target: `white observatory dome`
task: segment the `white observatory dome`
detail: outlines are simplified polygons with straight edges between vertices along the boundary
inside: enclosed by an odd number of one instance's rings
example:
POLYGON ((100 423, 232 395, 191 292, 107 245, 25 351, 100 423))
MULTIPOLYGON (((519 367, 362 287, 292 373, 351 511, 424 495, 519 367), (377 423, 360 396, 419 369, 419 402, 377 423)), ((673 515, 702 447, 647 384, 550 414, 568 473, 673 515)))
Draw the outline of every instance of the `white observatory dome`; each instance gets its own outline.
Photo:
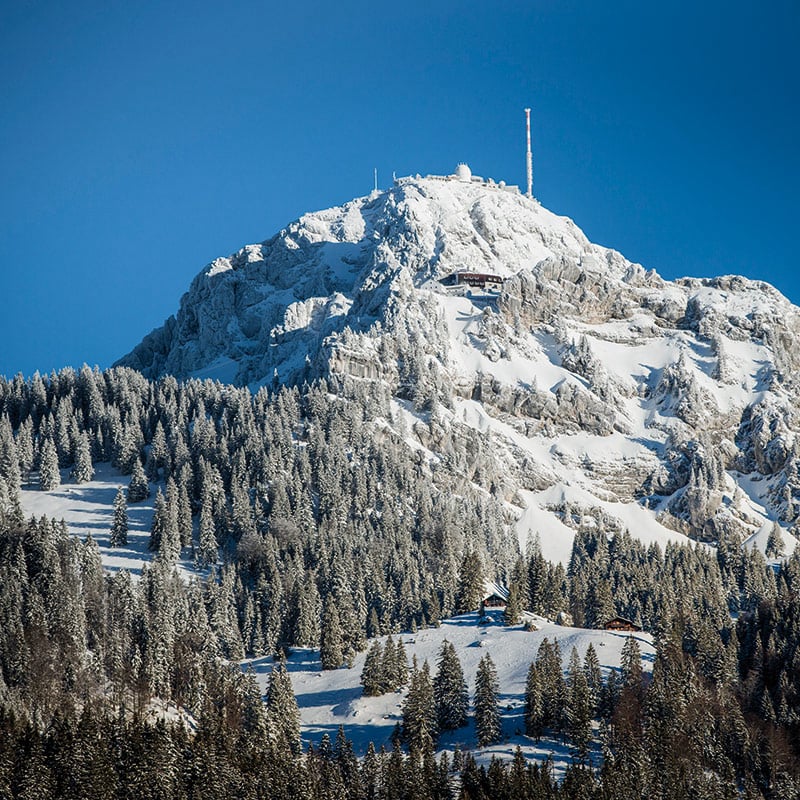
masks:
POLYGON ((455 173, 454 173, 458 180, 467 182, 471 181, 472 175, 471 171, 469 167, 466 163, 459 163, 456 168, 455 173))

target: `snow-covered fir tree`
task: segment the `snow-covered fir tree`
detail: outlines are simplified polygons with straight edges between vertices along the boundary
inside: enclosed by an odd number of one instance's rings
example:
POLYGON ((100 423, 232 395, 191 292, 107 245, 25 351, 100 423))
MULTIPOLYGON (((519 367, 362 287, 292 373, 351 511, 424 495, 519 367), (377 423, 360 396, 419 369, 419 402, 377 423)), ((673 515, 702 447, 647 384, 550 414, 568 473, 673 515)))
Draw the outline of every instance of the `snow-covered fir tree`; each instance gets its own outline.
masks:
POLYGON ((439 731, 443 731, 456 729, 466 724, 469 705, 469 695, 461 664, 453 644, 446 640, 442 644, 437 662, 437 670, 433 682, 433 690, 439 731))
POLYGON ((127 493, 127 499, 129 503, 137 503, 149 497, 150 493, 149 484, 140 460, 136 459, 133 463, 130 482, 129 483, 127 493))
POLYGON ((488 652, 479 663, 476 676, 474 700, 476 733, 479 746, 485 746, 500 740, 502 733, 501 720, 498 705, 498 695, 499 687, 496 668, 488 652))
POLYGON ((61 481, 59 468, 58 455, 52 440, 48 436, 41 445, 41 450, 39 466, 39 486, 42 491, 51 491, 59 487, 61 481))
POLYGON ((114 547, 118 547, 127 545, 128 537, 128 523, 127 506, 124 489, 119 486, 114 501, 113 514, 109 542, 110 546, 114 547))
POLYGON ((72 479, 79 484, 91 481, 94 475, 94 469, 92 461, 91 447, 88 435, 84 432, 79 435, 75 449, 74 460, 74 464, 71 474, 72 479))

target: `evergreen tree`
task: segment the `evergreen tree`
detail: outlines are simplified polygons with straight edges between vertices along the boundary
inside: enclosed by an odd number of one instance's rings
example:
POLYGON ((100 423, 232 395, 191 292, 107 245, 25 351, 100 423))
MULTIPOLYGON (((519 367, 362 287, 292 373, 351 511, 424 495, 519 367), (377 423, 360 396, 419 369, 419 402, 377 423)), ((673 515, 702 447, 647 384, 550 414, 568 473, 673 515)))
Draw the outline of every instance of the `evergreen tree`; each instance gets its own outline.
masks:
POLYGON ((541 736, 544 722, 543 715, 542 686, 536 662, 531 662, 527 675, 525 693, 525 730, 527 735, 534 737, 538 740, 541 736))
POLYGON ((395 691, 408 683, 408 661, 403 642, 399 638, 396 643, 390 634, 387 638, 384 649, 382 673, 385 683, 386 691, 395 691))
POLYGON ((588 683, 576 648, 572 648, 569 665, 568 689, 566 707, 567 730, 578 758, 584 762, 588 755, 588 748, 591 741, 591 703, 588 683))
POLYGON ((379 640, 375 640, 367 653, 361 675, 361 682, 365 696, 375 696, 383 694, 386 690, 386 682, 384 674, 384 650, 379 640))
POLYGON ((583 669, 590 695, 591 708, 593 714, 597 711, 599 699, 603 684, 601 670, 599 660, 595 648, 591 642, 587 648, 583 662, 583 669))
POLYGON ((585 627, 602 628, 605 623, 615 615, 615 608, 611 592, 610 581, 600 576, 594 576, 590 581, 587 597, 584 617, 585 627))
POLYGON ((517 581, 511 581, 509 588, 508 597, 506 607, 504 611, 504 623, 509 626, 518 624, 522 617, 522 606, 520 598, 520 589, 517 581))
POLYGON ((771 530, 766 545, 765 552, 766 558, 779 558, 783 556, 784 552, 784 546, 781 528, 777 522, 773 522, 771 530))
POLYGON ((301 584, 299 584, 297 593, 296 614, 294 621, 293 641, 298 646, 312 646, 319 641, 320 608, 321 602, 314 575, 308 571, 304 576, 301 584))
POLYGON ((128 419, 125 423, 116 442, 115 455, 113 465, 126 475, 131 473, 134 463, 139 460, 143 443, 141 431, 138 423, 132 419, 128 419))
POLYGON ((46 438, 42 444, 41 450, 39 472, 39 486, 42 491, 51 491, 59 487, 61 482, 59 467, 58 454, 51 438, 46 438))
POLYGON ((136 458, 133 463, 132 471, 127 493, 127 498, 129 503, 134 503, 139 502, 149 497, 150 493, 149 484, 140 460, 136 458))
POLYGON ((123 489, 119 487, 114 500, 114 508, 109 543, 111 547, 127 546, 128 532, 128 525, 127 506, 123 489))
POLYGON ((80 434, 75 448, 74 465, 71 474, 75 483, 83 483, 91 481, 94 475, 94 471, 92 462, 91 447, 88 435, 85 432, 80 434))
POLYGON ((542 725, 558 731, 563 730, 566 700, 566 685, 563 676, 560 649, 557 638, 551 644, 546 637, 540 645, 537 654, 536 664, 541 685, 542 709, 542 725))
POLYGON ((484 590, 483 567, 480 556, 476 550, 468 550, 464 555, 460 569, 456 601, 456 614, 462 614, 477 610, 483 597, 484 590))
POLYGON ((158 552, 161 548, 161 543, 168 525, 168 515, 166 501, 160 487, 156 493, 154 504, 154 511, 148 547, 151 551, 158 552))
POLYGON ((167 489, 164 504, 164 514, 162 518, 161 534, 158 551, 159 558, 166 563, 173 564, 180 557, 181 549, 181 536, 179 526, 179 492, 175 480, 170 476, 167 480, 167 489))
POLYGON ((409 672, 408 659, 402 639, 398 639, 395 645, 394 674, 395 684, 395 690, 407 684, 409 672))
POLYGON ((188 491, 185 484, 181 482, 178 488, 177 499, 177 523, 178 535, 181 548, 192 546, 193 523, 191 503, 190 502, 188 491))
POLYGON ((34 462, 33 427, 32 421, 29 416, 18 428, 16 440, 16 448, 21 479, 27 483, 30 479, 30 472, 34 462))
POLYGON ((403 705, 402 718, 402 731, 403 737, 410 747, 422 752, 432 751, 438 736, 435 701, 428 662, 424 662, 422 668, 418 668, 415 658, 411 674, 408 693, 403 705))
POLYGON ((529 610, 537 614, 544 614, 547 609, 547 563, 542 554, 539 534, 538 533, 528 541, 526 549, 526 557, 528 564, 528 584, 529 610))
POLYGON ((339 669, 344 663, 344 643, 341 625, 336 603, 332 596, 328 595, 324 600, 321 628, 320 656, 322 670, 339 669))
POLYGON ((449 641, 444 640, 441 647, 437 664, 437 672, 433 682, 433 686, 438 725, 440 731, 456 729, 466 724, 469 702, 467 686, 463 673, 462 667, 454 647, 449 641))
MULTIPOLYGON (((218 558, 218 545, 216 537, 214 517, 210 507, 210 502, 205 498, 200 509, 199 530, 199 545, 197 553, 197 562, 199 567, 204 568, 212 565, 216 563, 218 558)), ((310 645, 311 642, 304 643, 310 645)))
POLYGON ((280 753, 290 751, 295 754, 299 753, 301 748, 300 729, 300 716, 290 677, 285 664, 282 660, 278 660, 274 665, 269 681, 266 700, 267 712, 267 724, 270 737, 280 753))
POLYGON ((601 689, 598 704, 600 713, 603 719, 607 720, 611 719, 619 701, 621 686, 616 671, 610 670, 607 676, 606 680, 601 689))
POLYGON ((475 708, 475 719, 478 744, 482 747, 500 740, 502 732, 497 696, 499 689, 496 668, 488 652, 479 663, 477 672, 474 704, 475 708))
POLYGON ((621 673, 623 686, 632 688, 638 691, 641 689, 643 675, 641 663, 641 653, 637 642, 633 636, 628 636, 622 649, 621 656, 621 673))

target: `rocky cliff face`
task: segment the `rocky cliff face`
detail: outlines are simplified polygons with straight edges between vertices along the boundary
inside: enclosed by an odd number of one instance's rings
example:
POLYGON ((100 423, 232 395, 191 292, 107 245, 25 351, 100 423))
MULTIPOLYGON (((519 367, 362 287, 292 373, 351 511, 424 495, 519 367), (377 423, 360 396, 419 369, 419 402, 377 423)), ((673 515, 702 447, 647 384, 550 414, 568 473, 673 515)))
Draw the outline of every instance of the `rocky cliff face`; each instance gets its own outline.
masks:
POLYGON ((466 452, 454 465, 503 501, 523 538, 538 530, 547 548, 548 526, 554 530, 550 555, 564 558, 571 531, 582 524, 626 528, 648 542, 688 536, 710 542, 724 535, 750 537, 779 519, 787 550, 793 547, 800 497, 800 447, 797 442, 798 372, 800 365, 799 311, 769 285, 739 277, 666 281, 613 251, 590 243, 571 220, 557 216, 512 189, 487 183, 428 178, 403 180, 392 189, 300 218, 269 240, 212 262, 195 278, 177 313, 120 361, 154 378, 169 372, 181 378, 209 377, 252 387, 324 377, 342 388, 381 380, 395 397, 392 421, 433 459, 466 452), (504 280, 498 292, 446 283, 459 271, 497 275, 504 280))

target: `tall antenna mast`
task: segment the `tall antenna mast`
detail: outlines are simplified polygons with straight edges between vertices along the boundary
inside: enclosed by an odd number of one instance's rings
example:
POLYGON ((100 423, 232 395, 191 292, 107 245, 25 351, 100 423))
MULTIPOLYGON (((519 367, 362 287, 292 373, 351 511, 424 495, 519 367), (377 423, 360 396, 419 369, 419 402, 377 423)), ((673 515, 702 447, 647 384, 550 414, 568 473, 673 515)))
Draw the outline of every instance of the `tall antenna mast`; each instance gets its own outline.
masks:
POLYGON ((377 168, 375 166, 374 171, 374 190, 377 191, 378 187, 377 168))
POLYGON ((527 149, 526 154, 527 180, 527 197, 532 198, 532 187, 533 179, 531 142, 530 121, 530 108, 525 108, 526 120, 527 149))

